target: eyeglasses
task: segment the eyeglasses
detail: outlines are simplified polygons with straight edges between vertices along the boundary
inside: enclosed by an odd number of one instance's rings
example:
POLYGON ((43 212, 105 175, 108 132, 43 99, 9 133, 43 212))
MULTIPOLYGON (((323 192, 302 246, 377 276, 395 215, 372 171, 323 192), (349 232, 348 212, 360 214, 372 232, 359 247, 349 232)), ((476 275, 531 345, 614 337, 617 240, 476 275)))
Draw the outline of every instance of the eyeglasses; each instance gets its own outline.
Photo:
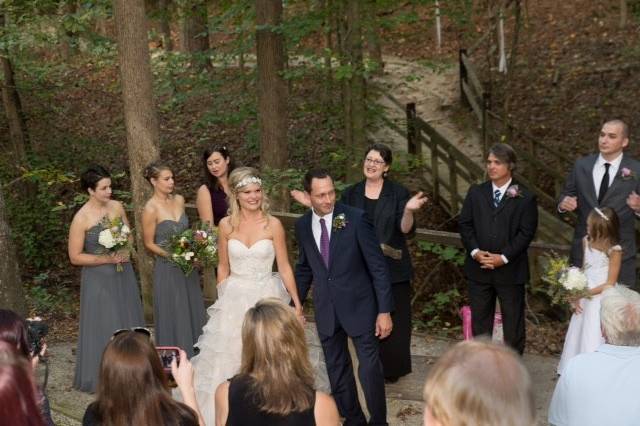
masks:
POLYGON ((374 165, 379 166, 386 164, 386 162, 382 160, 379 160, 367 157, 366 159, 365 157, 365 163, 374 165))
POLYGON ((117 336, 126 332, 134 332, 146 335, 147 337, 151 338, 151 332, 148 328, 144 327, 133 327, 131 328, 119 329, 115 331, 114 332, 111 337, 111 339, 115 338, 117 336))

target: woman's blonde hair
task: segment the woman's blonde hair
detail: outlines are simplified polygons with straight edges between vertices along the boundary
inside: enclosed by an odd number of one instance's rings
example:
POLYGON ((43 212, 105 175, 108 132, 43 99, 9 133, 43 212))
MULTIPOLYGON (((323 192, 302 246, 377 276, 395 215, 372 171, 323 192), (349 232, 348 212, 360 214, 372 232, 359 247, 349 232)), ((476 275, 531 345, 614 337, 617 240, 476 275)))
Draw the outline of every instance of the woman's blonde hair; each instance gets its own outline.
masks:
MULTIPOLYGON (((250 167, 240 167, 233 170, 229 176, 229 187, 230 191, 229 198, 229 204, 228 215, 229 215, 232 228, 235 229, 238 227, 240 220, 240 207, 237 195, 243 188, 250 184, 257 184, 262 186, 262 182, 257 170, 250 167)), ((267 219, 270 215, 269 200, 265 191, 262 192, 261 211, 267 219)))
POLYGON ((445 426, 524 426, 535 425, 535 408, 531 378, 515 352, 504 346, 481 340, 472 340, 459 343, 443 355, 435 364, 426 381, 423 394, 426 406, 433 418, 445 426))
POLYGON ((315 397, 313 371, 309 360, 304 330, 291 308, 276 298, 268 298, 260 301, 246 313, 242 329, 242 359, 240 373, 252 377, 252 388, 260 403, 260 409, 269 413, 283 415, 306 410, 312 407, 315 397))

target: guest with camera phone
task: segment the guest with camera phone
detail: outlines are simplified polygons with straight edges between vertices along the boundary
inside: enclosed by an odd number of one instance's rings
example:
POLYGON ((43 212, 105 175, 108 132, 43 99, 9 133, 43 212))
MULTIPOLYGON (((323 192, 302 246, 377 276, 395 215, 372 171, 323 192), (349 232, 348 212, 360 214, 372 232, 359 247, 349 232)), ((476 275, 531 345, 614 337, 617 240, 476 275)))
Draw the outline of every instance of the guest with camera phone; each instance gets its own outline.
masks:
POLYGON ((172 372, 171 366, 174 360, 176 361, 177 365, 180 365, 180 352, 181 352, 180 348, 173 346, 156 346, 156 351, 159 357, 164 371, 171 387, 175 387, 176 384, 172 372))
MULTIPOLYGON (((38 317, 25 320, 16 313, 10 310, 4 309, 0 309, 0 340, 8 343, 16 349, 16 355, 23 359, 31 364, 34 375, 39 363, 40 359, 45 356, 47 347, 45 339, 48 329, 47 325, 38 317)), ((49 406, 49 402, 45 392, 47 373, 45 373, 45 380, 44 385, 36 387, 36 395, 40 410, 40 414, 45 425, 49 426, 54 424, 52 420, 49 406)), ((4 424, 1 418, 0 424, 4 424)))

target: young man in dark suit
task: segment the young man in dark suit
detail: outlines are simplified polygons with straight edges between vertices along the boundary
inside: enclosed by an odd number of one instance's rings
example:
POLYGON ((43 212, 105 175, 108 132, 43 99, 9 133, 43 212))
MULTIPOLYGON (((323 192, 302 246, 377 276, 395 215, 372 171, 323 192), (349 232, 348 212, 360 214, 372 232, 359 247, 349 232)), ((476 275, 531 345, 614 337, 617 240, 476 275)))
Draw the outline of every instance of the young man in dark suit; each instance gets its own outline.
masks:
POLYGON ((623 261, 618 282, 637 289, 636 282, 636 251, 635 222, 640 212, 640 163, 622 152, 629 145, 629 132, 627 124, 620 120, 610 120, 602 126, 598 140, 599 153, 578 159, 568 176, 558 204, 559 212, 575 211, 578 217, 575 230, 570 259, 571 264, 581 267, 583 256, 583 239, 586 234, 586 220, 589 213, 596 207, 610 207, 616 211, 620 224, 620 240, 623 250, 623 261))
POLYGON ((325 170, 312 170, 304 177, 304 190, 308 193, 312 208, 296 222, 295 231, 299 249, 299 255, 295 275, 300 297, 304 302, 312 281, 316 324, 323 350, 332 391, 340 413, 345 419, 344 425, 363 425, 367 423, 358 400, 351 360, 348 349, 348 336, 352 339, 359 361, 358 373, 371 418, 368 425, 386 425, 386 406, 383 371, 379 355, 379 340, 388 336, 392 329, 391 315, 393 304, 389 273, 373 227, 362 210, 336 203, 336 194, 331 176, 325 170))
POLYGON ((459 218, 459 228, 462 240, 468 255, 463 269, 468 280, 468 291, 472 314, 473 336, 492 334, 496 297, 500 301, 505 342, 522 355, 525 343, 525 322, 524 315, 525 285, 529 277, 527 250, 536 232, 538 221, 536 196, 514 180, 512 174, 516 164, 516 154, 508 144, 496 144, 489 151, 486 168, 490 180, 470 188, 465 199, 459 218))

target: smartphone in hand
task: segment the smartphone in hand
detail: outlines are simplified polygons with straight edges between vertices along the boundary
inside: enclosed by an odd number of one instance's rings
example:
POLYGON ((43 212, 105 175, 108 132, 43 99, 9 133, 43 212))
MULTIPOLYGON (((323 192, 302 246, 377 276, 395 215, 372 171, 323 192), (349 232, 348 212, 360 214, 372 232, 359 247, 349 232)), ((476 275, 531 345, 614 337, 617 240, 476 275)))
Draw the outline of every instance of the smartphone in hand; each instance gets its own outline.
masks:
POLYGON ((157 346, 156 351, 158 354, 163 369, 168 379, 171 386, 175 386, 175 382, 172 375, 171 370, 171 363, 174 358, 179 365, 180 361, 180 351, 178 347, 168 346, 157 346))

